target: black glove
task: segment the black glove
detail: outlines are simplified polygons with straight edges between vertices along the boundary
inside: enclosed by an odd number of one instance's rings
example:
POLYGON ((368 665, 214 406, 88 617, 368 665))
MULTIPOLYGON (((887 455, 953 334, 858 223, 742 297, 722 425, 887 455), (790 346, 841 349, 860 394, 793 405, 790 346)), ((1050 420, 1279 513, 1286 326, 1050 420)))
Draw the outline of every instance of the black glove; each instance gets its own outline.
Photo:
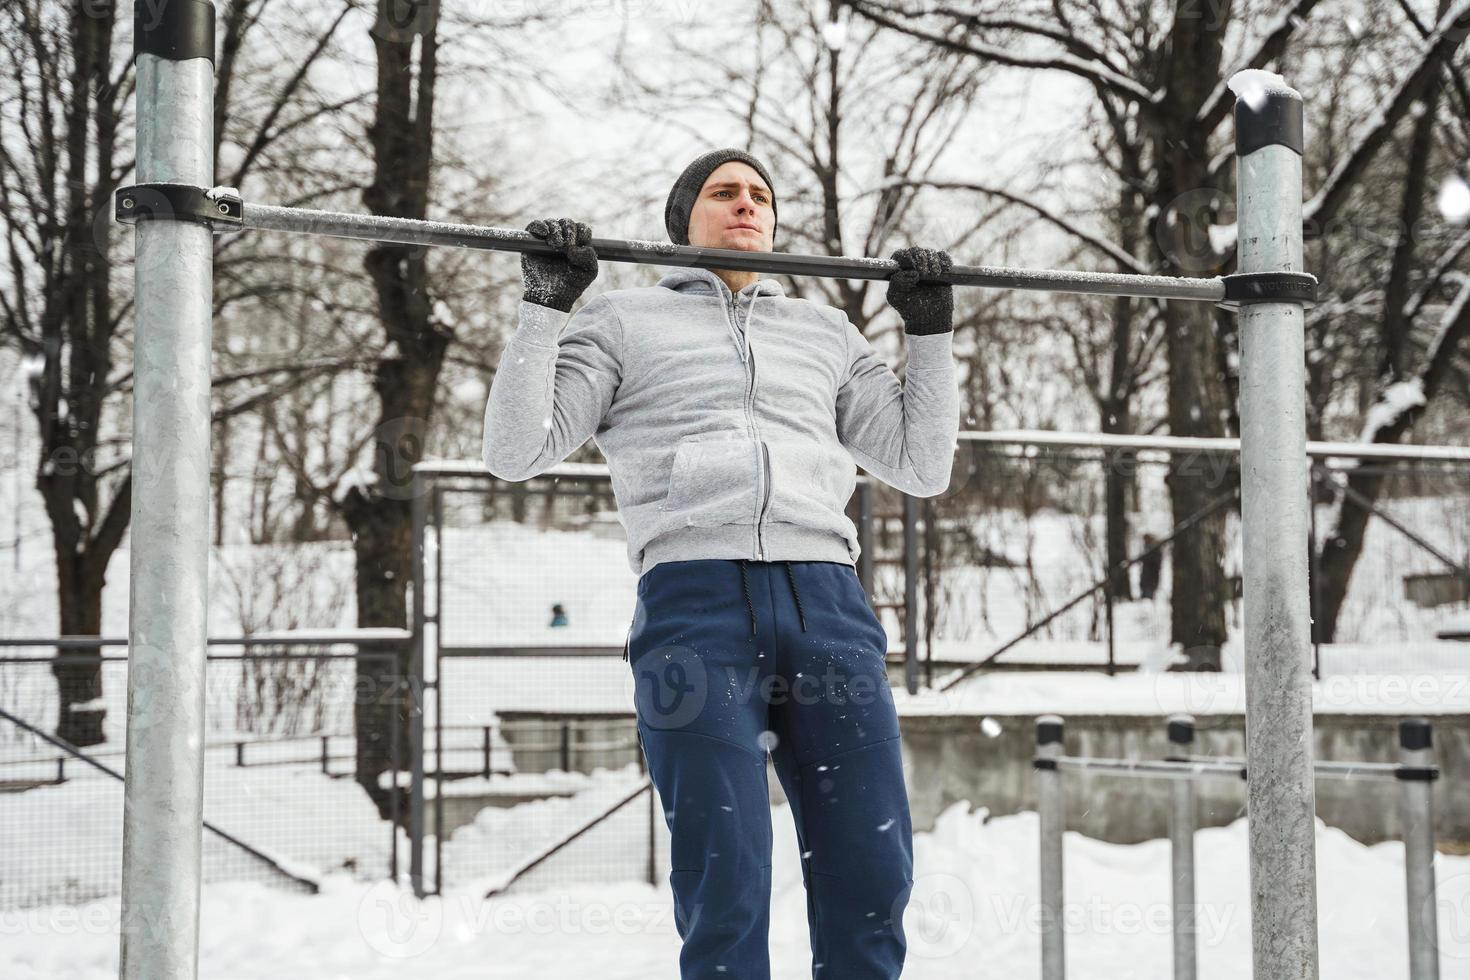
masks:
POLYGON ((521 256, 525 301, 569 313, 572 305, 591 282, 597 278, 599 267, 596 252, 590 245, 592 235, 589 225, 569 219, 538 219, 527 225, 526 232, 563 251, 561 255, 546 255, 523 252, 521 256))
POLYGON ((954 266, 947 252, 914 247, 895 251, 891 257, 901 268, 889 278, 887 300, 902 316, 906 333, 913 335, 929 335, 950 332, 953 328, 953 288, 950 284, 934 281, 954 266))

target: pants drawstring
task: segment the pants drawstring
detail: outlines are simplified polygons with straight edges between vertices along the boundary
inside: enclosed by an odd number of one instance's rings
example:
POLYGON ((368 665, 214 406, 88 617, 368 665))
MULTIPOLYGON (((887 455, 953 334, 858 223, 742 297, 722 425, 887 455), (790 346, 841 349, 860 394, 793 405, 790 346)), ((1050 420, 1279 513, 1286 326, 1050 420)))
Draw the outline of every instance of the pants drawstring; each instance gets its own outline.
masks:
POLYGON ((741 574, 743 590, 749 611, 752 627, 752 635, 756 635, 756 617, 755 612, 751 598, 747 575, 746 561, 740 560, 739 565, 741 574))
MULTIPOLYGON (((743 590, 750 616, 752 627, 752 635, 756 635, 757 627, 757 621, 752 599, 750 595, 746 560, 742 559, 739 562, 743 590)), ((792 590, 802 631, 806 631, 807 627, 804 612, 794 576, 789 562, 782 562, 792 590)))
POLYGON ((797 608, 802 631, 807 631, 806 623, 800 597, 797 588, 794 574, 789 563, 785 563, 784 567, 791 587, 797 608))

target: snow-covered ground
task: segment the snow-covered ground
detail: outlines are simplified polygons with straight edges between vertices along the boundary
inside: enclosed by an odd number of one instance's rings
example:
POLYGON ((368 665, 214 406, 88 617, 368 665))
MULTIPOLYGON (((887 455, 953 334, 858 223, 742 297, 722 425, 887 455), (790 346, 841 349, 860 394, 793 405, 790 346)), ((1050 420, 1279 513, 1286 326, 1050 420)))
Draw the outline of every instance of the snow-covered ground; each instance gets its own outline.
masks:
MULTIPOLYGON (((479 889, 461 889, 420 901, 388 882, 360 883, 338 876, 317 896, 291 895, 256 884, 231 883, 206 887, 201 919, 200 976, 206 980, 295 977, 335 980, 399 980, 406 976, 463 980, 491 978, 676 978, 679 943, 667 886, 633 882, 512 894, 482 902, 479 889)), ((912 978, 1039 977, 1037 819, 1031 812, 996 819, 958 804, 942 815, 933 833, 916 834, 916 887, 904 920, 910 953, 904 975, 912 978)), ((1067 833, 1064 918, 1070 976, 1081 980, 1153 980, 1170 974, 1170 877, 1167 841, 1112 846, 1067 833)), ((1396 842, 1367 847, 1318 824, 1321 975, 1332 980, 1397 980, 1408 977, 1402 847, 1396 842)), ((110 899, 81 906, 0 913, 0 974, 11 980, 111 980, 117 969, 119 905, 110 899)), ((1249 974, 1250 952, 1246 822, 1202 831, 1197 838, 1197 939, 1202 980, 1236 980, 1249 974)), ((805 901, 789 812, 777 805, 771 814, 776 833, 771 929, 772 977, 787 980, 811 976, 805 901)), ((1470 856, 1437 859, 1442 977, 1470 976, 1470 856)))
MULTIPOLYGON (((288 866, 327 882, 323 895, 307 897, 264 886, 262 871, 220 844, 207 844, 202 976, 237 978, 283 974, 342 977, 583 975, 591 966, 607 976, 671 976, 678 945, 665 889, 636 883, 646 864, 647 797, 635 802, 505 896, 483 905, 476 897, 534 849, 563 836, 639 783, 635 766, 596 775, 524 773, 509 779, 456 781, 453 795, 468 806, 477 793, 546 793, 519 806, 487 806, 445 835, 447 897, 419 905, 382 880, 390 835, 353 781, 324 777, 312 760, 314 741, 249 747, 252 762, 286 754, 302 765, 235 768, 232 741, 274 734, 351 733, 351 665, 324 667, 309 704, 262 718, 239 710, 247 679, 233 663, 210 668, 206 817, 288 866)), ((69 765, 68 783, 0 796, 0 908, 66 900, 71 905, 0 913, 0 977, 91 977, 115 972, 117 900, 120 849, 121 793, 114 782, 69 765)), ((635 580, 615 525, 570 532, 503 523, 446 532, 443 549, 443 638, 449 644, 620 647, 632 616, 635 580), (552 602, 567 606, 570 626, 548 628, 552 602)), ((912 918, 909 977, 974 976, 977 961, 1008 977, 1036 975, 1034 815, 996 819, 952 811, 919 840, 920 884, 912 918)), ((901 713, 1238 712, 1245 706, 1238 641, 1225 649, 1225 674, 1167 674, 1167 603, 1163 600, 1119 604, 1117 659, 1140 670, 1114 677, 1086 671, 983 673, 944 693, 895 696, 901 713)), ((1387 576, 1372 570, 1356 580, 1348 608, 1356 629, 1378 639, 1322 647, 1323 679, 1313 687, 1315 710, 1421 714, 1470 711, 1470 645, 1432 640, 1432 626, 1467 616, 1465 608, 1417 609, 1387 576)), ((1162 841, 1129 847, 1102 844, 1069 836, 1069 899, 1078 911, 1069 945, 1073 976, 1142 977, 1167 974, 1168 855, 1162 841)), ((632 700, 628 667, 615 655, 594 657, 517 656, 442 661, 447 765, 464 770, 478 766, 481 731, 506 710, 629 710, 632 700)), ((339 542, 297 550, 229 545, 211 555, 211 633, 352 626, 352 554, 339 542)), ((1365 847, 1324 828, 1319 838, 1325 978, 1404 976, 1400 846, 1365 847)), ((1201 977, 1238 977, 1249 956, 1244 824, 1201 832, 1201 977)), ((1010 570, 989 568, 962 583, 974 604, 934 646, 934 659, 961 663, 981 657, 1036 613, 1036 595, 1010 570)), ((787 813, 780 808, 773 938, 777 977, 808 976, 803 901, 787 813)), ((50 555, 28 546, 20 574, 0 576, 0 635, 43 635, 55 629, 50 555)), ((1088 580, 1068 519, 1037 517, 1027 553, 1047 601, 1065 596, 1088 580)), ((1450 967, 1470 960, 1470 858, 1441 857, 1442 927, 1450 967)), ((54 682, 45 664, 0 668, 0 704, 47 728, 54 723, 54 682)), ((1069 620, 1065 629, 1012 650, 1007 661, 1089 664, 1105 657, 1103 644, 1084 639, 1089 623, 1069 620)), ((104 634, 126 634, 128 566, 125 547, 114 558, 104 597, 104 634)), ((41 774, 37 745, 0 725, 0 772, 16 778, 41 774)), ((121 748, 126 702, 124 666, 103 670, 109 753, 121 748)), ((1393 537, 1370 534, 1366 568, 1411 568, 1393 537)), ((337 744, 339 773, 350 767, 351 742, 337 744)), ((902 649, 897 622, 889 619, 891 651, 902 649)), ((495 765, 510 758, 497 735, 495 765)))

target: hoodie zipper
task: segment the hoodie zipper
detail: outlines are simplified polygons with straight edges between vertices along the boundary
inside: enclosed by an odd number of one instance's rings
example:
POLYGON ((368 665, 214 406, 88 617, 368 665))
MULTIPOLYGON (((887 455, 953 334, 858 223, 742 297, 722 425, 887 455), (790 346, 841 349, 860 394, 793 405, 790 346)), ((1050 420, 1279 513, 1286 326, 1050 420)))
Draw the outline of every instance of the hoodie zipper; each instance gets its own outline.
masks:
MULTIPOLYGON (((748 366, 748 387, 746 403, 747 415, 753 437, 761 448, 760 484, 761 488, 761 503, 756 515, 755 536, 757 560, 765 561, 764 545, 761 531, 764 517, 770 498, 770 479, 768 450, 763 440, 759 439, 759 431, 754 419, 753 403, 756 380, 756 364, 748 333, 744 333, 743 345, 744 359, 748 366)), ((742 336, 736 317, 737 309, 734 294, 729 292, 728 315, 738 337, 742 336)), ((750 319, 748 310, 746 324, 747 331, 750 319)), ((751 301, 752 308, 755 300, 754 294, 751 301)))

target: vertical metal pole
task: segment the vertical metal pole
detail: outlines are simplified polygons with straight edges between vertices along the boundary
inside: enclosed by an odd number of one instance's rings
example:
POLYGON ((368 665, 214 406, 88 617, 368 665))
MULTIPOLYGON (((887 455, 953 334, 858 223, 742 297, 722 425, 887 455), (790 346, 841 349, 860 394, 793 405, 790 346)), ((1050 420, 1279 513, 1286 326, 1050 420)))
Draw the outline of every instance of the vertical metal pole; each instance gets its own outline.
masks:
POLYGON ((873 486, 869 480, 865 479, 859 482, 857 489, 859 509, 858 533, 860 554, 858 560, 857 573, 864 590, 870 601, 873 594, 873 486))
MULTIPOLYGON (((208 226, 189 220, 164 218, 137 222, 135 233, 136 325, 134 363, 127 754, 123 832, 120 947, 120 977, 124 980, 176 980, 197 976, 201 854, 210 473, 210 374, 213 234, 208 226)), ((209 188, 213 183, 214 7, 204 0, 180 0, 165 4, 139 4, 135 11, 137 173, 139 182, 173 182, 209 188)))
POLYGON ((1064 754, 1064 723, 1062 717, 1044 714, 1036 722, 1037 754, 1035 770, 1039 823, 1041 942, 1042 956, 1042 980, 1065 980, 1065 962, 1063 909, 1064 897, 1063 874, 1063 837, 1065 826, 1065 811, 1061 772, 1056 766, 1056 759, 1064 754))
POLYGON ((442 605, 444 537, 443 488, 436 482, 431 485, 432 517, 435 538, 434 589, 435 600, 432 618, 436 639, 434 677, 432 682, 435 710, 435 779, 434 820, 435 894, 442 894, 443 887, 444 789, 445 784, 444 743, 444 690, 441 684, 442 674, 442 662, 438 654, 442 625, 440 613, 442 605))
POLYGON ((906 688, 909 694, 916 694, 918 689, 918 596, 917 592, 919 572, 918 565, 917 498, 905 493, 903 499, 904 594, 905 598, 904 618, 905 670, 906 688))
MULTIPOLYGON (((1255 980, 1315 980, 1318 976, 1313 735, 1309 681, 1310 647, 1307 539, 1303 309, 1297 302, 1262 302, 1245 305, 1239 313, 1241 344, 1241 416, 1249 843, 1255 980)), ((1269 73, 1248 70, 1234 76, 1238 196, 1238 272, 1302 271, 1302 108, 1300 95, 1269 73)))
POLYGON ((1436 887, 1434 861, 1436 848, 1433 818, 1433 768, 1435 764, 1430 723, 1422 719, 1406 719, 1400 722, 1399 733, 1402 765, 1409 768, 1399 771, 1400 811, 1405 852, 1410 980, 1439 980, 1436 887))
POLYGON ((401 665, 404 661, 401 656, 393 656, 394 695, 390 701, 393 723, 389 725, 389 749, 392 780, 389 799, 390 835, 390 880, 397 884, 399 879, 399 830, 402 825, 401 810, 401 748, 400 725, 396 722, 405 684, 399 673, 401 665))
POLYGON ((652 885, 657 885, 656 856, 657 839, 655 787, 652 782, 643 751, 641 736, 637 731, 635 722, 635 741, 637 761, 640 773, 648 780, 647 792, 649 800, 648 823, 647 881, 652 885))
MULTIPOLYGON (((406 706, 409 712, 409 762, 411 773, 409 809, 409 868, 410 882, 416 896, 424 897, 425 772, 424 767, 424 707, 427 696, 424 665, 426 636, 425 608, 425 528, 427 520, 427 478, 416 469, 412 476, 413 592, 413 637, 408 669, 406 706)), ((392 713, 392 724, 400 723, 395 709, 392 713)))
MULTIPOLYGON (((1193 779, 1171 779, 1169 783, 1170 798, 1169 833, 1171 843, 1173 951, 1173 980, 1195 980, 1197 955, 1194 842, 1197 821, 1196 788, 1193 779)), ((1195 719, 1188 714, 1177 714, 1168 718, 1167 729, 1172 757, 1183 759, 1192 753, 1195 734, 1195 719)))
POLYGON ((1317 599, 1317 586, 1319 575, 1318 539, 1316 513, 1317 462, 1313 459, 1308 461, 1308 506, 1309 510, 1308 535, 1309 587, 1309 607, 1311 619, 1312 655, 1312 674, 1314 679, 1321 680, 1321 671, 1319 631, 1317 625, 1318 606, 1317 599))

